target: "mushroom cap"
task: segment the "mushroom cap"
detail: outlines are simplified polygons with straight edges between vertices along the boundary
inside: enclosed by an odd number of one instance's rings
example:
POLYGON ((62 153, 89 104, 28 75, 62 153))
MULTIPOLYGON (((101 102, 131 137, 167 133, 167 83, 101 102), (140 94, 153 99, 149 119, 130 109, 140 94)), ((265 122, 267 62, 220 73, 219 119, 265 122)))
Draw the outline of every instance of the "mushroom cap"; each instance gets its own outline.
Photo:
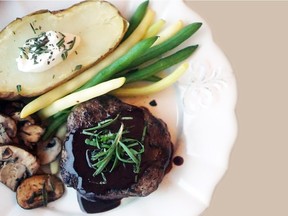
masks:
POLYGON ((37 144, 37 155, 39 159, 41 165, 44 165, 50 163, 55 160, 56 160, 61 151, 62 147, 61 141, 59 138, 55 137, 54 137, 50 140, 45 141, 37 144))

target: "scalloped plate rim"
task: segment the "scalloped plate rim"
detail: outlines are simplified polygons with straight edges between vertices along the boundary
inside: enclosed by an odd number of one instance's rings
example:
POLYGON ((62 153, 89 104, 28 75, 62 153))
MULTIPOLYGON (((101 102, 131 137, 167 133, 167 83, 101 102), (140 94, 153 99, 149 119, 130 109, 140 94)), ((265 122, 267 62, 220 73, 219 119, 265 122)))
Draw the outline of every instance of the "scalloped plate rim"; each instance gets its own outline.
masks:
MULTIPOLYGON (((237 135, 237 120, 235 114, 235 108, 237 100, 237 96, 236 81, 230 64, 225 55, 215 43, 213 39, 211 30, 205 20, 198 15, 181 0, 174 0, 164 1, 150 0, 151 7, 159 8, 165 1, 164 13, 169 24, 176 19, 169 17, 170 7, 177 5, 178 10, 173 14, 176 14, 185 21, 192 19, 203 23, 199 33, 188 42, 201 42, 203 52, 199 51, 189 59, 192 65, 190 68, 197 76, 192 77, 186 76, 179 80, 176 91, 180 96, 183 103, 176 107, 182 117, 178 119, 183 126, 183 134, 178 135, 179 146, 176 150, 176 154, 185 154, 184 158, 185 162, 183 166, 173 168, 164 180, 157 191, 145 198, 133 198, 125 200, 121 206, 111 211, 103 213, 103 215, 131 215, 136 213, 134 208, 143 209, 143 215, 153 214, 153 211, 163 210, 159 215, 173 215, 176 213, 183 216, 198 215, 208 207, 214 190, 228 168, 230 154, 237 135), (190 132, 187 128, 192 128, 197 132, 202 133, 204 130, 196 129, 198 126, 205 127, 210 120, 215 118, 218 122, 211 128, 215 127, 220 120, 224 120, 224 126, 229 126, 229 132, 224 138, 221 129, 212 132, 208 130, 207 133, 212 135, 220 140, 216 146, 211 146, 209 138, 204 138, 197 134, 190 136, 190 132), (192 109, 187 100, 185 105, 185 95, 194 96, 193 100, 199 100, 199 107, 195 107, 192 102, 192 109), (201 145, 206 146, 207 142, 213 150, 218 151, 216 155, 208 149, 201 149, 201 145), (193 144, 189 145, 184 142, 188 140, 190 142, 198 142, 202 145, 193 144), (178 202, 171 196, 177 196, 182 196, 182 199, 177 198, 178 202), (156 204, 151 205, 152 201, 162 200, 156 204), (210 177, 209 181, 202 181, 206 177, 210 177), (168 187, 172 181, 174 188, 168 187), (195 172, 187 173, 188 168, 195 172), (214 116, 221 113, 219 118, 214 116), (208 49, 209 53, 202 53, 208 49), (223 79, 225 85, 221 86, 223 79), (190 92, 186 89, 191 89, 190 92)), ((79 207, 71 206, 71 209, 62 210, 58 207, 64 205, 68 200, 77 198, 74 190, 68 189, 63 199, 58 200, 56 204, 49 204, 47 208, 42 208, 26 211, 17 206, 14 195, 6 188, 1 185, 0 191, 4 193, 10 193, 7 196, 7 215, 13 215, 17 214, 26 215, 62 215, 68 213, 72 215, 86 215, 78 211, 79 207)), ((119 6, 120 11, 124 14, 131 12, 132 8, 139 4, 142 0, 132 1, 123 1, 111 0, 111 2, 119 6), (124 3, 129 2, 129 5, 125 10, 124 3)), ((22 12, 31 12, 24 9, 22 12)), ((157 97, 163 97, 162 93, 157 97)), ((66 1, 59 1, 64 4, 66 1)), ((19 14, 13 17, 18 17, 19 14)), ((2 210, 3 215, 5 210, 2 210)))

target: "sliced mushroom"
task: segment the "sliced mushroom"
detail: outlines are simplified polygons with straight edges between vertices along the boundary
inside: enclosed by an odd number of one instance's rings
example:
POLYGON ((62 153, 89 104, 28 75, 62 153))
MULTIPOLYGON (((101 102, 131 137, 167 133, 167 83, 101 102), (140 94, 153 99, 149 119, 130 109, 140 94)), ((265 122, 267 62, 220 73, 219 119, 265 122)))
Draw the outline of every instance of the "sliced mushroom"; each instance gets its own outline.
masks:
POLYGON ((60 153, 62 148, 61 141, 56 137, 55 137, 50 140, 38 143, 37 146, 37 155, 39 159, 41 165, 44 165, 50 163, 55 160, 60 153))
POLYGON ((37 125, 26 124, 21 128, 20 135, 23 140, 25 144, 35 143, 39 141, 41 137, 44 133, 45 130, 41 127, 41 126, 37 125))
POLYGON ((4 184, 12 190, 15 191, 22 180, 34 174, 38 170, 39 166, 39 164, 35 156, 28 152, 23 149, 10 145, 2 145, 4 146, 0 146, 0 182, 4 183, 4 184))
POLYGON ((33 125, 34 123, 35 125, 35 119, 34 119, 30 116, 25 117, 27 118, 21 118, 20 116, 20 112, 15 112, 11 114, 11 118, 15 120, 17 122, 26 122, 26 121, 33 125))
POLYGON ((17 130, 17 126, 15 121, 11 118, 7 116, 0 114, 0 144, 7 144, 11 143, 13 138, 16 136, 17 130))
POLYGON ((26 168, 23 164, 19 163, 9 163, 2 167, 1 172, 1 181, 7 186, 14 191, 15 191, 22 180, 28 177, 27 170, 26 172, 26 168))
POLYGON ((12 142, 12 140, 8 135, 6 131, 4 126, 0 123, 0 144, 8 144, 12 142))
POLYGON ((30 209, 43 206, 47 206, 48 203, 55 200, 59 199, 64 193, 64 185, 62 181, 57 177, 54 175, 35 175, 31 177, 24 180, 17 189, 16 195, 18 204, 23 208, 26 209, 30 209))

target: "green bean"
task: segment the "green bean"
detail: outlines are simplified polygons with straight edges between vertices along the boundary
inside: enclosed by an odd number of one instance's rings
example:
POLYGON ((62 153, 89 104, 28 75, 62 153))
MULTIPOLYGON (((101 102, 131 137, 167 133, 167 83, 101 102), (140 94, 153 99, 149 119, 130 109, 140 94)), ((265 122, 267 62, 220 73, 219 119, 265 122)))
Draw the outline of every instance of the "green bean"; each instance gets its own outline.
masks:
POLYGON ((142 2, 136 9, 136 10, 129 21, 129 25, 128 29, 125 34, 122 40, 123 41, 129 37, 131 33, 135 30, 143 18, 145 14, 149 4, 149 0, 142 2))
POLYGON ((57 130, 58 130, 60 126, 66 122, 71 109, 66 109, 68 110, 64 110, 56 114, 50 118, 49 118, 47 122, 49 123, 47 128, 42 138, 44 141, 47 140, 54 135, 57 130))
POLYGON ((190 37, 201 27, 202 23, 193 23, 186 26, 178 32, 172 37, 161 43, 152 47, 145 53, 139 58, 134 61, 133 62, 128 68, 132 68, 140 65, 152 59, 162 55, 163 54, 168 51, 171 50, 179 45, 190 37))
POLYGON ((167 57, 165 57, 145 67, 127 75, 126 78, 126 83, 133 82, 146 79, 151 76, 176 64, 186 59, 197 49, 198 45, 193 45, 195 46, 190 46, 183 49, 167 57))
MULTIPOLYGON (((80 90, 96 85, 109 79, 116 73, 120 71, 125 70, 128 65, 129 65, 144 52, 148 50, 158 38, 157 36, 149 38, 148 38, 139 42, 130 49, 127 53, 105 68, 97 73, 94 77, 81 87, 77 90, 80 90)), ((49 126, 46 131, 43 137, 44 141, 45 140, 52 136, 63 123, 65 123, 69 114, 69 109, 67 110, 61 111, 55 115, 50 118, 49 117, 50 122, 49 126)))
POLYGON ((174 70, 168 75, 164 77, 159 81, 155 82, 154 83, 142 86, 138 86, 122 87, 118 89, 111 92, 112 95, 120 97, 142 96, 153 94, 161 91, 167 88, 176 82, 186 71, 189 67, 189 63, 187 61, 183 63, 182 63, 174 70))
POLYGON ((157 82, 161 80, 162 78, 158 76, 154 75, 151 76, 146 78, 145 81, 153 82, 157 82))
POLYGON ((110 65, 106 67, 100 71, 91 79, 85 84, 77 90, 80 90, 91 87, 100 83, 101 82, 107 81, 109 79, 118 72, 125 70, 128 66, 144 52, 148 50, 158 38, 157 36, 149 38, 143 40, 139 42, 134 46, 125 54, 110 65))

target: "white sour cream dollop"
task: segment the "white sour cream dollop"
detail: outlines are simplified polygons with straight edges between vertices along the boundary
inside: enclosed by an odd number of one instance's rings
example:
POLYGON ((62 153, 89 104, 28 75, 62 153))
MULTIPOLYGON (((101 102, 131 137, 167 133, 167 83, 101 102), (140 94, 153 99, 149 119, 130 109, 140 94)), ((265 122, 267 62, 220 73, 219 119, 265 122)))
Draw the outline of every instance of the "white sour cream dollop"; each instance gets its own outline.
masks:
POLYGON ((19 48, 20 52, 19 56, 16 60, 19 71, 26 72, 41 72, 45 71, 66 60, 69 55, 75 51, 78 46, 80 42, 80 37, 69 33, 63 33, 55 31, 49 31, 41 33, 38 37, 32 38, 27 40, 23 46, 19 48))

